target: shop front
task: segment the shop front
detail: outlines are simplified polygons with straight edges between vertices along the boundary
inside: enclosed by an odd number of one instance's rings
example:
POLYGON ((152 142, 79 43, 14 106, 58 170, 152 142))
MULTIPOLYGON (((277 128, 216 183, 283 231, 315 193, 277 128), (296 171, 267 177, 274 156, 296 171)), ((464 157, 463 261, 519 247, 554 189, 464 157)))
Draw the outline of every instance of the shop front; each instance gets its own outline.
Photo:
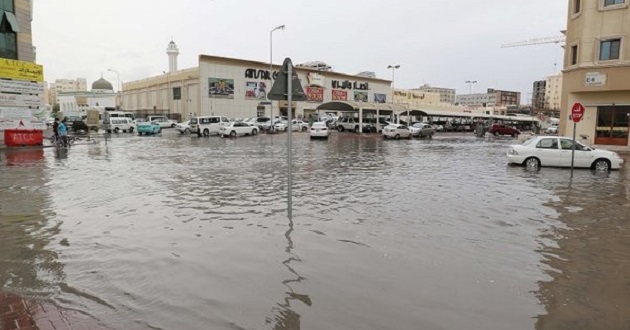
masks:
POLYGON ((597 106, 597 120, 594 144, 627 146, 629 142, 630 120, 630 105, 626 105, 620 106, 615 104, 608 106, 597 106))

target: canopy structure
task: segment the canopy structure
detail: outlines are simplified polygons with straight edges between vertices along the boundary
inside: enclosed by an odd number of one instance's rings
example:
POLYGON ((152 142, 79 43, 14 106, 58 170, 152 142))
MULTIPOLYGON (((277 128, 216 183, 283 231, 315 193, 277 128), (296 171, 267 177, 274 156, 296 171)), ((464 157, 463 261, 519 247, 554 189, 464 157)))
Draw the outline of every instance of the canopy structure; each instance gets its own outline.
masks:
POLYGON ((390 111, 399 112, 409 110, 406 104, 379 103, 371 102, 343 101, 333 101, 331 102, 327 102, 320 105, 315 109, 320 110, 345 111, 349 112, 362 110, 381 111, 390 111))

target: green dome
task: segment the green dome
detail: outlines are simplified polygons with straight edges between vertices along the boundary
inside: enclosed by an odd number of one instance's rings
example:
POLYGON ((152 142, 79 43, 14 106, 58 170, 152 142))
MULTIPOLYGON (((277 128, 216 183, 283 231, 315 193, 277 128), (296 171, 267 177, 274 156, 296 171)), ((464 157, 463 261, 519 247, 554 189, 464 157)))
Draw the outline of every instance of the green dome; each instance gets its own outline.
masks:
POLYGON ((92 85, 92 90, 106 90, 113 91, 113 85, 109 82, 106 80, 102 78, 98 79, 100 80, 95 81, 92 85))

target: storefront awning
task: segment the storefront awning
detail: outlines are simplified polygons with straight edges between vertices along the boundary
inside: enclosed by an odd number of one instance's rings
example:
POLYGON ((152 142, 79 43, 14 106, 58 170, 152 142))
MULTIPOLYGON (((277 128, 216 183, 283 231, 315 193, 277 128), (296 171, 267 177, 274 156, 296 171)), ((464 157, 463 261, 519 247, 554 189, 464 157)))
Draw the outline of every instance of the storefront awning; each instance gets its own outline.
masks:
POLYGON ((359 111, 359 109, 367 110, 390 111, 400 112, 401 111, 405 111, 409 108, 404 104, 379 103, 371 102, 342 101, 341 101, 335 101, 331 102, 327 102, 320 105, 315 109, 320 110, 343 111, 351 112, 352 111, 359 111))

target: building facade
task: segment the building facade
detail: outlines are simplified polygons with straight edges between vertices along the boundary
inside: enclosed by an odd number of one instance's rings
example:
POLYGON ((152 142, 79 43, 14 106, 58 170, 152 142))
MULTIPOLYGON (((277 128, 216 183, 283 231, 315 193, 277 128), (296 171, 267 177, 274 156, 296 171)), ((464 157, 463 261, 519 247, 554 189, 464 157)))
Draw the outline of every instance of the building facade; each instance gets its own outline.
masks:
POLYGON ((52 105, 58 105, 59 103, 58 97, 61 93, 76 92, 82 92, 87 91, 87 82, 85 78, 77 78, 76 80, 68 79, 59 79, 55 80, 55 82, 50 84, 49 97, 50 98, 46 100, 52 105))
POLYGON ((545 113, 553 117, 559 117, 560 108, 562 95, 562 74, 558 74, 556 75, 548 76, 545 81, 546 85, 546 88, 544 104, 545 113))
MULTIPOLYGON (((143 113, 148 112, 168 114, 172 117, 180 116, 185 119, 190 115, 219 115, 234 118, 244 118, 256 116, 268 116, 287 115, 289 107, 288 102, 268 101, 266 97, 272 86, 271 77, 276 77, 280 69, 280 65, 274 65, 271 73, 269 63, 240 59, 203 55, 199 55, 199 66, 137 81, 123 83, 123 99, 122 106, 124 110, 143 113)), ((334 101, 349 101, 386 103, 392 101, 391 81, 296 66, 296 73, 308 98, 307 102, 295 102, 292 107, 295 117, 304 117, 315 112, 317 107, 323 103, 334 101)))
POLYGON ((586 142, 598 144, 619 145, 629 145, 630 89, 630 17, 629 0, 568 0, 568 7, 565 54, 563 72, 560 125, 561 134, 572 134, 572 120, 569 118, 573 104, 580 102, 586 109, 585 114, 576 128, 576 134, 585 138, 586 142))
POLYGON ((456 90, 454 89, 438 87, 434 87, 427 84, 425 84, 416 89, 416 90, 424 92, 433 93, 438 93, 440 96, 440 102, 452 105, 456 103, 456 90))
POLYGON ((535 81, 533 84, 532 100, 531 105, 534 113, 544 112, 545 108, 546 82, 546 80, 541 80, 539 81, 535 81))
POLYGON ((496 93, 475 93, 473 94, 464 94, 456 95, 456 104, 467 107, 472 108, 493 107, 497 105, 496 93))
POLYGON ((415 89, 394 89, 394 103, 399 104, 406 104, 410 106, 410 108, 419 109, 423 106, 432 105, 441 105, 441 95, 438 93, 425 92, 419 91, 415 89))

